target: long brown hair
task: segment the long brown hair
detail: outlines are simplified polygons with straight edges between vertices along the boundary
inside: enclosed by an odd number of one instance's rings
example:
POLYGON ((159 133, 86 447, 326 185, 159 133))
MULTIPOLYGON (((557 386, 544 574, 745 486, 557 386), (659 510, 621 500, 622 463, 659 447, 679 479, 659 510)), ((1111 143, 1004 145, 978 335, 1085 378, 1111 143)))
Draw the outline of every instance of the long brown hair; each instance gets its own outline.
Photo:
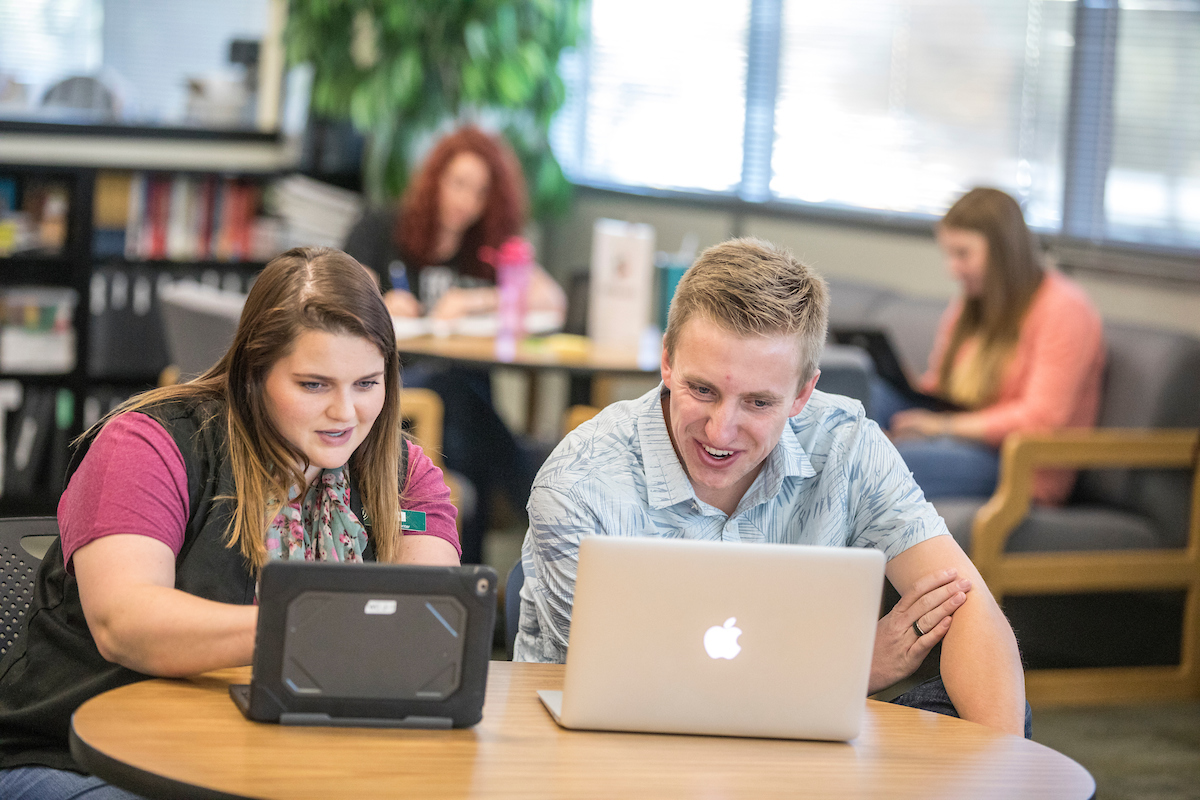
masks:
POLYGON ((373 276, 355 260, 341 251, 318 247, 300 247, 277 256, 261 272, 248 295, 231 348, 212 368, 191 382, 144 392, 117 408, 100 426, 117 414, 172 400, 218 400, 225 406, 228 448, 235 486, 234 508, 227 534, 229 547, 237 547, 257 571, 268 561, 264 533, 294 486, 304 486, 308 458, 282 436, 270 418, 264 395, 267 374, 278 361, 290 353, 301 333, 315 330, 361 337, 376 345, 384 359, 385 403, 369 434, 349 459, 349 472, 361 493, 364 508, 372 524, 372 540, 378 560, 394 560, 399 548, 401 426, 399 364, 392 323, 373 276))
POLYGON ((494 279, 494 268, 479 259, 478 252, 481 246, 499 247, 509 237, 520 234, 525 224, 528 204, 525 182, 519 161, 509 144, 469 124, 441 138, 429 153, 405 194, 401 206, 400 224, 396 226, 395 239, 400 251, 415 262, 409 265, 418 268, 435 263, 435 251, 440 225, 440 181, 450 162, 461 153, 468 152, 479 156, 487 164, 490 179, 487 199, 480 219, 464 232, 461 250, 464 256, 464 272, 481 278, 494 279))
POLYGON ((938 224, 938 228, 973 231, 984 236, 987 242, 987 259, 982 292, 976 297, 963 297, 961 311, 939 368, 939 391, 948 393, 956 355, 967 339, 977 335, 979 339, 980 384, 972 391, 979 406, 995 398, 1003 377, 1003 370, 1017 342, 1024 317, 1044 275, 1039 251, 1016 200, 1004 192, 990 188, 975 188, 963 195, 947 212, 938 224))

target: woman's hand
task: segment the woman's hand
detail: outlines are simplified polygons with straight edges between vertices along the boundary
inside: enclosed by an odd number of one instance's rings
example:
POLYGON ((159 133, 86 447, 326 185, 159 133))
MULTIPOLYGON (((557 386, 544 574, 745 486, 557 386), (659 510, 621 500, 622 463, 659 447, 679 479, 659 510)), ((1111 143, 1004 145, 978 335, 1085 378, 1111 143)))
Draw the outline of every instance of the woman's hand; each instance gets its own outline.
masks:
POLYGON ((420 303, 412 293, 402 290, 393 289, 388 291, 384 296, 384 301, 391 315, 397 317, 418 317, 422 315, 422 308, 420 303))
POLYGON ((914 408, 898 412, 891 418, 889 434, 893 441, 917 438, 932 438, 953 435, 953 414, 932 412, 927 410, 914 408))
POLYGON ((445 292, 430 313, 431 318, 443 320, 452 320, 471 315, 489 313, 496 310, 498 302, 498 291, 492 287, 469 288, 452 287, 445 292))

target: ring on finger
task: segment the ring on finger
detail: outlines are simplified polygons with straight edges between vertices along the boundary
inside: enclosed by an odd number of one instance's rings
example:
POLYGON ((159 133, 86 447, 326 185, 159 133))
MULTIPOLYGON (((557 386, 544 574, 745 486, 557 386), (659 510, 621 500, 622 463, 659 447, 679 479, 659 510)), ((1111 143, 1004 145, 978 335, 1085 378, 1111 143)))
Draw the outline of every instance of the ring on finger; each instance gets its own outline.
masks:
POLYGON ((923 631, 919 625, 919 620, 914 620, 912 626, 918 637, 923 637, 927 632, 923 631))

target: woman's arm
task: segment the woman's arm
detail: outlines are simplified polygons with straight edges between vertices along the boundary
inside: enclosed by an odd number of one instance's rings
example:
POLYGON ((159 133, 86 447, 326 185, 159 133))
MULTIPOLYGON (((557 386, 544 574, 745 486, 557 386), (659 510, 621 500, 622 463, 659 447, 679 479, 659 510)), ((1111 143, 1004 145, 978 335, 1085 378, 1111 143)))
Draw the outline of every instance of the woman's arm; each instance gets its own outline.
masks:
POLYGON ((72 557, 85 619, 103 658, 145 674, 166 677, 186 676, 220 668, 250 664, 253 656, 258 608, 213 602, 175 589, 175 555, 166 543, 138 534, 115 534, 96 539, 77 550, 72 557))
POLYGON ((86 622, 101 654, 109 660, 148 674, 173 676, 250 663, 258 609, 207 601, 175 589, 175 560, 183 545, 189 506, 186 468, 177 444, 158 422, 142 413, 126 413, 110 421, 97 436, 63 494, 58 515, 66 567, 76 575, 86 622), (227 635, 230 640, 212 641, 227 635))
POLYGON ((899 412, 892 420, 891 433, 897 439, 914 436, 952 436, 981 441, 997 447, 1010 432, 1032 430, 1052 430, 1068 425, 1086 403, 1096 404, 1104 359, 1102 321, 1082 291, 1060 277, 1047 275, 1047 283, 1024 319, 1020 336, 999 401, 976 411, 939 414, 921 410, 899 412))
POLYGON ((401 540, 399 554, 395 563, 406 564, 418 564, 442 566, 460 566, 459 553, 451 543, 444 539, 433 535, 404 535, 401 540))

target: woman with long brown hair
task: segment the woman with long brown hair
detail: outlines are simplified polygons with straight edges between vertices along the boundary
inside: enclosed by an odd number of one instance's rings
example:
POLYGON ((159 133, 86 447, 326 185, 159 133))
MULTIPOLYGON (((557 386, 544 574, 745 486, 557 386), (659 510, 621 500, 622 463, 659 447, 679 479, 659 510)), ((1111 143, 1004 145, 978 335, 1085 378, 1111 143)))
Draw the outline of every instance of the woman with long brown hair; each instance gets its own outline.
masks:
MULTIPOLYGON (((965 409, 957 412, 938 412, 922 409, 878 410, 880 422, 890 422, 890 434, 927 497, 989 495, 995 490, 998 473, 998 447, 1013 432, 1095 425, 1105 353, 1101 318, 1081 288, 1059 273, 1044 269, 1038 249, 1016 201, 1006 193, 992 188, 975 188, 961 197, 937 224, 937 238, 950 271, 962 290, 944 313, 927 370, 918 385, 921 390, 944 398, 965 409)), ((1074 472, 1044 471, 1035 476, 1034 499, 1044 503, 1063 503, 1073 486, 1074 472)))
MULTIPOLYGON (((512 237, 520 236, 527 222, 528 199, 518 158, 503 139, 468 124, 440 138, 424 159, 397 209, 368 212, 348 235, 345 250, 379 273, 389 311, 398 318, 426 315, 441 321, 497 311, 496 269, 481 256, 482 248, 496 249, 512 237)), ((499 418, 492 403, 489 374, 483 370, 412 365, 405 368, 406 385, 431 387, 444 402, 444 459, 448 468, 464 475, 471 482, 476 500, 474 513, 464 517, 462 536, 463 562, 480 562, 493 491, 502 489, 514 511, 524 510, 536 468, 532 458, 499 418)), ((540 266, 533 265, 524 300, 527 310, 553 312, 561 322, 566 306, 564 292, 540 266)))
POLYGON ((248 296, 233 343, 220 362, 194 381, 148 392, 126 402, 80 438, 57 514, 61 535, 43 560, 18 644, 0 663, 0 797, 75 797, 87 787, 67 749, 68 718, 79 704, 100 692, 150 676, 183 676, 251 662, 257 625, 256 584, 260 568, 271 559, 459 564, 454 510, 440 472, 418 446, 404 439, 400 424, 400 375, 392 324, 373 276, 352 258, 337 250, 298 247, 277 257, 263 270, 248 296), (426 512, 425 531, 401 531, 401 506, 426 512))

